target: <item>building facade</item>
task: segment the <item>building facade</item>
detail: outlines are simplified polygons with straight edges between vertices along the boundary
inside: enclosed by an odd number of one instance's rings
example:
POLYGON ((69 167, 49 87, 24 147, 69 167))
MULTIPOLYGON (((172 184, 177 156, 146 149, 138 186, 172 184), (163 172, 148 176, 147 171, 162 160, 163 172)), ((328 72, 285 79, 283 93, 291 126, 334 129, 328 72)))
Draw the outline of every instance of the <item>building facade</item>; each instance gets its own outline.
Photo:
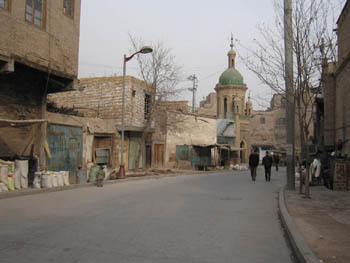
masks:
MULTIPOLYGON (((151 166, 152 158, 152 142, 151 135, 155 130, 152 114, 152 100, 154 92, 151 85, 147 84, 143 81, 130 76, 126 76, 125 95, 125 117, 124 121, 125 125, 125 146, 124 150, 125 170, 132 170, 151 166)), ((86 117, 95 118, 107 119, 114 124, 121 134, 122 106, 122 77, 99 77, 97 78, 84 78, 79 80, 79 86, 78 90, 71 91, 49 95, 48 100, 56 105, 56 107, 65 107, 73 109, 81 113, 86 117)), ((116 136, 117 141, 114 141, 116 152, 120 152, 120 137, 116 136)), ((112 162, 116 169, 120 164, 120 155, 113 156, 117 159, 112 162)))
POLYGON ((335 134, 335 141, 342 155, 350 155, 350 107, 349 103, 350 97, 350 85, 349 87, 350 79, 350 34, 349 30, 350 24, 350 1, 348 0, 345 5, 337 22, 338 46, 338 61, 335 76, 336 85, 335 98, 335 128, 334 126, 335 134))
POLYGON ((324 147, 326 151, 337 151, 337 154, 343 156, 350 155, 350 107, 349 103, 350 97, 349 93, 350 89, 349 82, 350 84, 350 34, 349 30, 350 24, 350 1, 347 0, 337 22, 338 46, 338 61, 335 63, 328 63, 326 59, 324 60, 323 67, 322 82, 320 98, 318 101, 318 109, 319 113, 316 123, 321 128, 322 132, 317 137, 317 144, 322 148, 324 147))
POLYGON ((8 158, 14 156, 28 156, 31 151, 40 158, 41 167, 45 167, 46 161, 45 146, 47 121, 46 108, 46 100, 47 94, 71 89, 75 87, 78 70, 78 57, 80 22, 80 0, 45 0, 41 1, 27 0, 2 0, 0 4, 0 124, 0 156, 8 158))

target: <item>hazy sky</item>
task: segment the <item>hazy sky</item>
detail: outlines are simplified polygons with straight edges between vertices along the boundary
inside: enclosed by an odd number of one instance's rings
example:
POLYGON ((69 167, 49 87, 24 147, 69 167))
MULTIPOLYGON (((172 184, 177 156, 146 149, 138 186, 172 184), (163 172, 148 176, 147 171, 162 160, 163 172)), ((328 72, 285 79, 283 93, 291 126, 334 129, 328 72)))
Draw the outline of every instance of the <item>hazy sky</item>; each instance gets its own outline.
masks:
MULTIPOLYGON (((131 47, 127 34, 149 41, 162 41, 166 47, 171 48, 172 54, 176 56, 177 63, 183 67, 184 76, 196 74, 199 80, 197 96, 197 104, 205 96, 214 91, 215 86, 221 73, 227 68, 227 54, 229 50, 231 31, 235 38, 245 45, 249 45, 257 34, 256 26, 262 22, 269 23, 274 21, 274 14, 271 0, 178 0, 174 1, 166 0, 130 0, 126 1, 116 0, 82 0, 81 13, 81 20, 79 77, 122 75, 123 53, 129 54, 131 47)), ((255 108, 259 107, 255 98, 262 97, 271 98, 271 91, 267 88, 262 86, 257 78, 247 70, 238 57, 235 66, 242 74, 251 94, 255 108)), ((138 70, 136 59, 127 63, 127 75, 138 77, 138 70)), ((191 101, 191 92, 184 92, 178 99, 185 99, 191 101)), ((179 88, 188 88, 192 85, 190 81, 185 81, 179 84, 179 88)), ((268 101, 264 101, 266 106, 268 101)))

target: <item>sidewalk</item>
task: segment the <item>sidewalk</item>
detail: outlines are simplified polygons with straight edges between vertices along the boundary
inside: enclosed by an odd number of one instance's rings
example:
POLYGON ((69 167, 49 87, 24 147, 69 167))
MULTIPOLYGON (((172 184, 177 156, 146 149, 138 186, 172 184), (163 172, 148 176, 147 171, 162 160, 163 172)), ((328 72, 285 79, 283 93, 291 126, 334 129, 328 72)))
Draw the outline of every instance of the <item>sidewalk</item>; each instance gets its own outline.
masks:
MULTIPOLYGON (((298 190, 292 191, 284 190, 284 201, 287 209, 286 209, 292 220, 297 231, 316 257, 318 262, 333 263, 350 263, 350 192, 333 191, 328 189, 323 186, 314 186, 310 187, 311 199, 306 199, 301 195, 298 194, 298 190)), ((312 259, 305 262, 314 262, 315 258, 310 257, 312 259)))

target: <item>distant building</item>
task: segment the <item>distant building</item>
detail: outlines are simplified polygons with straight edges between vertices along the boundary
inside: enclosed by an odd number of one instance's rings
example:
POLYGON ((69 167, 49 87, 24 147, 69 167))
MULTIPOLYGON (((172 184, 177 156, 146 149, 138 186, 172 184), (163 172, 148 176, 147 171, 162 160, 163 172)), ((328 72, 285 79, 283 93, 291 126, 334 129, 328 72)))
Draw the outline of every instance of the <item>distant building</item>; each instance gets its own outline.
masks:
MULTIPOLYGON (((270 102, 270 106, 267 110, 261 111, 252 111, 251 118, 250 135, 252 148, 256 148, 260 149, 260 157, 263 157, 265 150, 281 153, 283 156, 286 152, 286 102, 285 94, 274 94, 270 102)), ((300 128, 297 111, 295 112, 295 150, 297 155, 301 152, 300 132, 300 128)), ((309 133, 309 138, 307 138, 307 144, 311 144, 314 130, 312 119, 313 107, 311 102, 307 111, 307 120, 310 120, 309 133)))
POLYGON ((201 116, 216 117, 217 117, 217 95, 215 92, 211 92, 204 100, 200 102, 200 106, 197 110, 196 113, 201 116))
POLYGON ((47 94, 73 89, 78 73, 78 58, 80 23, 80 0, 45 0, 41 1, 27 0, 1 0, 0 5, 0 142, 0 157, 23 156, 28 156, 32 149, 40 159, 41 166, 45 168, 46 160, 45 148, 46 132, 46 98, 47 94))

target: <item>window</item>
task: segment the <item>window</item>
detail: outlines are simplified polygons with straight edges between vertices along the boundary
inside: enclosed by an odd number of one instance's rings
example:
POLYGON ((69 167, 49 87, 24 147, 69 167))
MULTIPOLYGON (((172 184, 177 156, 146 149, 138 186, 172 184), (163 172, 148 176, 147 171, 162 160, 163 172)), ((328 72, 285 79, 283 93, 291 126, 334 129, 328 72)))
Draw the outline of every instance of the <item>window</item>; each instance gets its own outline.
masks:
POLYGON ((265 119, 266 118, 262 117, 261 116, 260 121, 261 124, 265 124, 265 119))
POLYGON ((63 10, 64 14, 70 17, 73 17, 73 12, 74 0, 63 0, 63 10))
POLYGON ((0 0, 0 8, 8 9, 9 5, 9 2, 8 4, 9 0, 0 0))
POLYGON ((150 108, 151 100, 151 96, 147 94, 145 94, 144 109, 144 119, 147 120, 149 119, 150 115, 150 108))
POLYGON ((226 118, 227 114, 227 98, 224 98, 224 118, 226 118))
POLYGON ((26 0, 26 21, 30 22, 36 25, 41 27, 43 26, 44 8, 43 9, 44 5, 43 0, 26 0))
POLYGON ((286 107, 286 100, 287 99, 283 98, 281 100, 281 107, 284 108, 286 107))

